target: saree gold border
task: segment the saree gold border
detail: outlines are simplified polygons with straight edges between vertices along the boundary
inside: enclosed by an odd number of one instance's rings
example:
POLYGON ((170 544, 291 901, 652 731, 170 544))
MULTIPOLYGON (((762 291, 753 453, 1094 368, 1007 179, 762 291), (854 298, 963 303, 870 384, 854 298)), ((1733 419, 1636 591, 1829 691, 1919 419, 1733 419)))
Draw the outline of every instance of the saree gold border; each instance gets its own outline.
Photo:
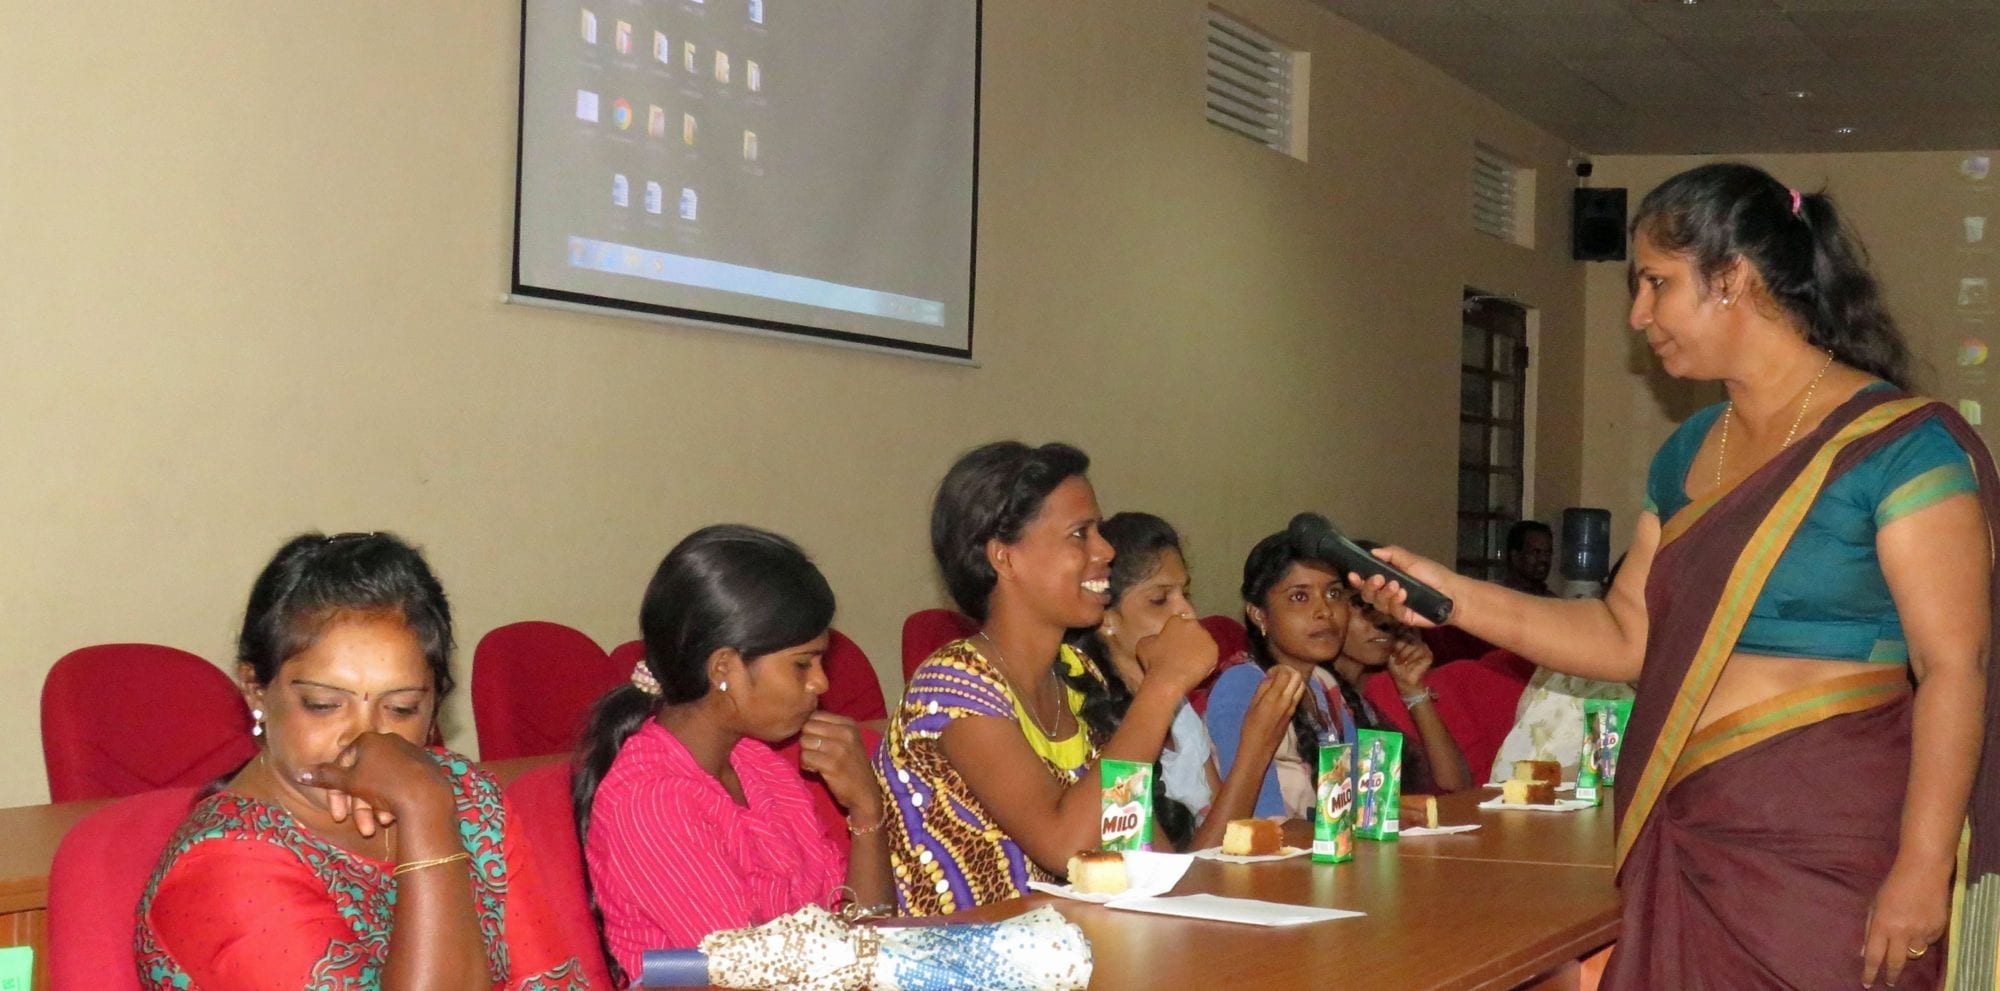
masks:
POLYGON ((1689 741, 1664 788, 1669 790, 1694 773, 1727 757, 1782 734, 1832 717, 1864 711, 1902 697, 1908 690, 1907 671, 1901 664, 1829 680, 1785 693, 1738 710, 1697 732, 1689 741))
POLYGON ((1858 417, 1826 442, 1777 500, 1733 566, 1701 644, 1676 695, 1678 701, 1670 713, 1635 788, 1617 839, 1616 864, 1621 867, 1660 796, 1718 679, 1748 617, 1749 611, 1826 479, 1835 458, 1846 446, 1928 404, 1929 400, 1914 397, 1882 403, 1858 417))

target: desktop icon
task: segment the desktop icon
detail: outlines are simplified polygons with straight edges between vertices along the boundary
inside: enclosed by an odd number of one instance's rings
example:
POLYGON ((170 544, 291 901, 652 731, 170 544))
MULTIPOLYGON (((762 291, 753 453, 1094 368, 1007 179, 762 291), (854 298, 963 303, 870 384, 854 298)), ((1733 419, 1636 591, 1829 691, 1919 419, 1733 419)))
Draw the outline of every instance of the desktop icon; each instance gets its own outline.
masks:
POLYGON ((1962 367, 1971 367, 1983 364, 1987 360, 1989 353, 1989 348, 1981 338, 1969 336, 1962 341, 1958 353, 1958 364, 1962 367))
POLYGON ((1990 284, 1988 278, 1961 278, 1957 303, 1962 307, 1984 308, 1991 305, 1990 284))
POLYGON ((759 63, 754 60, 745 60, 745 77, 748 90, 753 93, 761 92, 761 73, 759 63))
POLYGON ((653 49, 654 57, 659 63, 671 65, 672 60, 671 47, 667 35, 660 31, 655 31, 653 49))
POLYGON ((633 120, 631 104, 624 98, 614 99, 612 110, 612 121, 619 130, 626 130, 630 128, 633 120))
POLYGON ((650 137, 658 139, 666 136, 666 112, 660 105, 650 105, 647 130, 650 137))
POLYGON ((597 41, 597 22, 596 17, 592 11, 586 8, 581 10, 580 29, 582 39, 585 43, 594 45, 597 41))
POLYGON ((615 206, 622 207, 629 207, 629 182, 627 176, 622 173, 615 173, 612 182, 612 200, 615 206))
POLYGON ((763 0, 748 0, 748 12, 749 20, 754 24, 762 24, 764 20, 764 7, 763 0))
POLYGON ((1968 178, 1976 181, 1985 179, 1990 171, 1990 156, 1981 154, 1967 156, 1962 161, 1960 167, 1960 173, 1968 178))
POLYGON ((599 95, 593 91, 579 89, 577 93, 576 108, 576 118, 594 123, 599 120, 599 95))
POLYGON ((758 158, 758 138, 755 132, 746 129, 743 133, 743 144, 742 153, 745 160, 755 162, 758 158))
POLYGON ((690 113, 684 113, 682 138, 685 144, 692 146, 696 143, 697 129, 697 119, 690 113))
POLYGON ((1962 418, 1969 424, 1976 427, 1982 424, 1983 409, 1980 401, 1972 399, 1961 399, 1958 403, 1958 410, 1962 418))
POLYGON ((714 61, 714 77, 717 83, 728 84, 730 75, 730 67, 729 58, 726 52, 716 50, 714 61))
POLYGON ((1970 244, 1983 242, 1984 231, 1987 217, 1979 215, 1968 215, 1963 218, 1965 243, 1970 244))
POLYGON ((628 22, 620 20, 616 23, 614 35, 614 46, 619 55, 627 55, 631 53, 633 45, 633 26, 628 22))
POLYGON ((697 219, 698 205, 697 193, 691 188, 685 186, 681 191, 679 203, 679 215, 682 219, 692 221, 697 219))
POLYGON ((663 188, 659 182, 649 180, 645 185, 644 208, 647 213, 657 215, 663 213, 663 188))
POLYGON ((696 72, 696 60, 697 48, 693 42, 683 42, 683 62, 685 71, 696 72))

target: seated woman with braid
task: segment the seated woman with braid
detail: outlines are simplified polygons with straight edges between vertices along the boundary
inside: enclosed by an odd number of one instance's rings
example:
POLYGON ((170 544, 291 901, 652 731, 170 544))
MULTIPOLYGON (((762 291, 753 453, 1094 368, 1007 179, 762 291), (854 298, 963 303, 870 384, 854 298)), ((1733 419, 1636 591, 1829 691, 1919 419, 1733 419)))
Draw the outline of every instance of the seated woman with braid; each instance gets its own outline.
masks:
POLYGON ((262 747, 257 757, 190 810, 139 901, 137 943, 140 984, 155 991, 267 991, 274 988, 579 989, 588 986, 572 948, 557 945, 542 890, 524 841, 493 779, 462 756, 427 746, 442 699, 450 690, 451 617, 443 591, 418 552, 391 535, 301 535, 282 547, 253 587, 239 642, 239 674, 262 747))

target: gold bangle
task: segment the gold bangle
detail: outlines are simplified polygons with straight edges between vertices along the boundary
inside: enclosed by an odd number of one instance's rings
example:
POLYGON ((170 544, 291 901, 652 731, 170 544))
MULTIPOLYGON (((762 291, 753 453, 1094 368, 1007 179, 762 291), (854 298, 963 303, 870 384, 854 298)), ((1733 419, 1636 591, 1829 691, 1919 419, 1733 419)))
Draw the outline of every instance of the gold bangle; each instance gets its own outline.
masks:
POLYGON ((850 817, 846 822, 847 828, 851 835, 858 836, 869 834, 879 831, 886 825, 887 815, 885 811, 872 826, 856 827, 850 817))
POLYGON ((405 874, 429 868, 461 861, 469 861, 471 857, 470 853, 462 851, 455 854, 438 858, 407 862, 397 865, 391 872, 391 877, 399 877, 405 874))

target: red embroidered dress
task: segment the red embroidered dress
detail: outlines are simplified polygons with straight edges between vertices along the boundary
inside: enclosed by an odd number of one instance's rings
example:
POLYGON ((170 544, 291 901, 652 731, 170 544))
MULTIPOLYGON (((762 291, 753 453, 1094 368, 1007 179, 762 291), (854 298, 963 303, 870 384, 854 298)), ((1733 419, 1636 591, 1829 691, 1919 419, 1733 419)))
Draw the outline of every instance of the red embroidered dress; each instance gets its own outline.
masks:
MULTIPOLYGON (((285 810, 226 791, 196 804, 168 846, 139 904, 136 949, 141 983, 154 991, 222 991, 277 988, 376 989, 388 954, 396 889, 391 863, 358 856, 329 844, 300 826, 285 810)), ((556 945, 538 880, 518 830, 512 828, 497 783, 463 757, 440 749, 432 752, 452 779, 465 849, 471 856, 474 897, 494 988, 579 991, 588 987, 574 952, 556 945)))

